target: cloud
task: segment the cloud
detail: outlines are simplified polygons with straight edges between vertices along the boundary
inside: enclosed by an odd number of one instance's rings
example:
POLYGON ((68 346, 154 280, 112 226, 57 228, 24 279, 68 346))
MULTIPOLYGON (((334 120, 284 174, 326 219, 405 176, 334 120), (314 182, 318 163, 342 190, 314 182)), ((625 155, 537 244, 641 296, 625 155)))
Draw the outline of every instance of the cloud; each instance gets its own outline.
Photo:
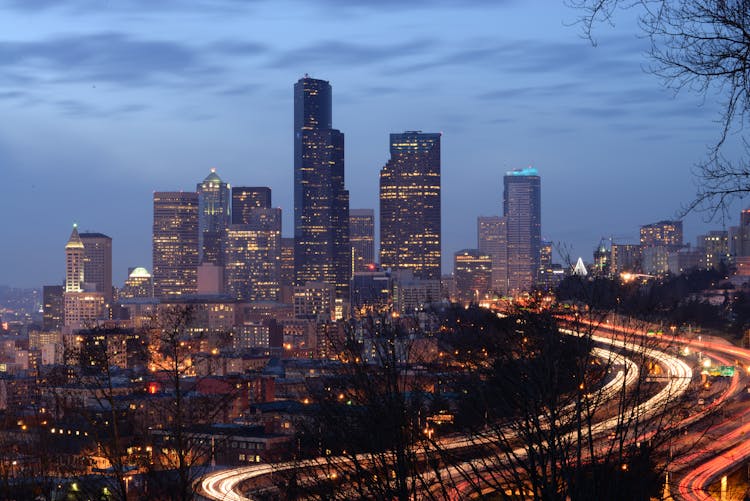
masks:
POLYGON ((618 118, 618 119, 631 114, 631 110, 624 107, 610 106, 579 106, 571 109, 570 111, 572 114, 589 118, 596 118, 605 119, 618 118))
POLYGON ((361 66, 390 61, 412 56, 424 54, 436 46, 437 42, 425 39, 416 39, 398 44, 382 45, 370 45, 345 42, 334 40, 321 41, 304 47, 281 52, 268 65, 275 68, 296 68, 303 64, 310 67, 322 64, 329 66, 361 66))
MULTIPOLYGON (((35 11, 56 9, 80 12, 94 12, 103 10, 138 11, 146 8, 150 10, 214 11, 218 9, 243 10, 259 4, 281 4, 282 0, 120 0, 112 1, 92 0, 8 0, 5 7, 13 10, 26 11, 35 11)), ((340 9, 390 11, 397 10, 418 10, 442 8, 453 9, 502 7, 517 2, 516 0, 412 0, 408 1, 398 0, 316 0, 315 4, 328 11, 332 8, 340 9)), ((309 0, 287 0, 287 4, 301 4, 306 6, 310 4, 309 0)))
POLYGON ((183 79, 189 74, 195 74, 206 70, 196 51, 191 47, 173 42, 153 40, 137 40, 121 33, 106 33, 75 36, 61 36, 39 41, 0 42, 0 59, 6 67, 13 67, 15 71, 28 76, 43 73, 61 81, 101 81, 125 85, 144 85, 169 77, 183 79))
POLYGON ((245 9, 254 4, 265 0, 191 0, 187 2, 183 0, 118 0, 114 1, 106 0, 7 0, 3 8, 25 12, 36 12, 44 10, 64 10, 74 12, 78 14, 94 14, 104 12, 142 12, 146 9, 150 11, 215 11, 219 9, 245 9))
POLYGON ((225 88, 216 93, 221 96, 232 97, 250 95, 255 93, 263 87, 258 84, 251 83, 249 84, 242 84, 225 88))
POLYGON ((269 48, 266 44, 258 42, 253 42, 233 40, 223 40, 225 41, 214 42, 210 48, 218 52, 224 53, 232 56, 243 55, 256 56, 267 52, 269 48))
POLYGON ((563 83, 559 84, 539 86, 519 87, 514 88, 500 89, 480 94, 477 97, 482 100, 499 100, 514 99, 522 97, 554 97, 574 91, 580 91, 581 85, 577 83, 563 83))

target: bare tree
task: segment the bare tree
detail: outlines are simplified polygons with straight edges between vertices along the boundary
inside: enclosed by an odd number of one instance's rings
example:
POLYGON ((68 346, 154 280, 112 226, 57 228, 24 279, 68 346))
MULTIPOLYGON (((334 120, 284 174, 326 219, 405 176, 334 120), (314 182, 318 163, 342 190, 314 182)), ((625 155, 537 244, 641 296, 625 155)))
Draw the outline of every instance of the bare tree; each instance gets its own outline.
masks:
POLYGON ((676 432, 674 426, 679 418, 672 395, 647 409, 646 403, 653 395, 653 389, 647 381, 648 373, 638 373, 638 367, 655 366, 649 358, 653 342, 630 338, 622 341, 628 348, 624 356, 619 349, 604 349, 593 334, 597 322, 570 326, 579 335, 564 335, 558 329, 557 322, 547 313, 520 313, 498 320, 490 311, 461 311, 444 329, 455 344, 454 357, 469 369, 463 379, 465 390, 457 417, 475 458, 455 466, 470 492, 494 491, 500 499, 577 500, 601 499, 644 500, 659 497, 664 469, 668 463, 662 456, 663 446, 676 432))
POLYGON ((158 326, 152 330, 150 343, 151 351, 150 366, 161 388, 160 393, 149 400, 144 421, 152 424, 150 432, 155 441, 152 450, 149 497, 153 499, 169 499, 179 501, 194 500, 198 481, 210 465, 214 455, 215 442, 207 438, 205 426, 215 423, 237 394, 232 392, 216 395, 200 394, 199 389, 202 376, 196 373, 195 367, 201 364, 208 364, 209 374, 212 355, 201 351, 201 344, 204 339, 203 331, 194 331, 194 311, 192 307, 175 305, 160 310, 158 326))
POLYGON ((388 317, 367 318, 356 328, 348 328, 344 338, 329 341, 340 360, 336 368, 323 377, 311 379, 308 385, 312 418, 303 423, 300 441, 301 452, 309 457, 318 457, 318 466, 312 469, 287 470, 281 477, 285 498, 294 499, 304 486, 305 498, 330 499, 363 499, 386 500, 445 499, 442 495, 433 494, 428 487, 435 470, 427 459, 430 438, 425 431, 427 414, 432 404, 431 389, 438 377, 427 373, 423 364, 429 363, 424 354, 436 352, 426 347, 425 338, 388 317))
POLYGON ((742 131, 750 109, 750 67, 747 62, 750 51, 750 3, 746 0, 565 0, 567 4, 581 11, 579 22, 585 36, 594 42, 593 29, 600 22, 612 23, 619 9, 632 9, 638 11, 640 32, 649 38, 651 64, 648 69, 663 79, 666 84, 676 90, 690 90, 706 97, 715 91, 721 98, 720 131, 716 140, 710 145, 707 157, 697 165, 698 189, 695 199, 683 209, 685 213, 694 210, 706 210, 711 217, 725 213, 730 203, 750 192, 750 168, 747 156, 750 146, 742 131), (739 131, 745 154, 742 158, 727 158, 724 146, 733 131, 739 131))

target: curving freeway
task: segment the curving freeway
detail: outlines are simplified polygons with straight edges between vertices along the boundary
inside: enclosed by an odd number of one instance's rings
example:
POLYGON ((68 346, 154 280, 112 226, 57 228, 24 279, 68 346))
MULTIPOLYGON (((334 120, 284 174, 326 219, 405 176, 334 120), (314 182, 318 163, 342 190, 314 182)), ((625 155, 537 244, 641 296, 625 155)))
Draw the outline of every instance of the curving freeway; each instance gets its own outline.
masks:
MULTIPOLYGON (((665 368, 670 376, 662 389, 635 409, 634 413, 644 418, 661 409, 671 401, 687 391, 693 376, 692 369, 683 361, 663 351, 651 348, 647 348, 636 342, 620 340, 615 337, 595 336, 594 341, 622 350, 639 353, 656 361, 665 368)), ((256 465, 219 471, 208 475, 202 480, 200 493, 209 500, 243 501, 248 500, 240 491, 241 485, 247 481, 294 468, 312 468, 323 467, 330 464, 332 458, 319 458, 306 461, 256 465)), ((638 365, 617 352, 601 348, 595 348, 596 357, 607 359, 623 365, 624 369, 618 372, 600 391, 603 397, 613 396, 621 389, 623 384, 631 384, 638 376, 638 365)), ((443 449, 462 448, 478 444, 475 438, 455 438, 443 440, 440 445, 443 449)), ((595 434, 604 433, 615 428, 621 421, 617 418, 609 418, 594 425, 595 434)), ((332 461, 349 461, 343 457, 332 461)), ((523 451, 519 449, 517 453, 522 456, 523 451)), ((366 460, 365 454, 359 459, 366 460)), ((567 334, 576 334, 567 330, 567 334)))

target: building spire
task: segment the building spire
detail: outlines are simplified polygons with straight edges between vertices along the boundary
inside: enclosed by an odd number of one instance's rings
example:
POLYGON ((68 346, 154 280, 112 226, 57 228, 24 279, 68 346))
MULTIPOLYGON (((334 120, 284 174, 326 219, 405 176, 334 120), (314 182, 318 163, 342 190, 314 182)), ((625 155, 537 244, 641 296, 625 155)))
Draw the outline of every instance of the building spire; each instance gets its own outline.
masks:
POLYGON ((75 222, 73 225, 73 229, 70 236, 69 240, 64 248, 71 249, 78 248, 83 249, 84 245, 79 235, 77 227, 78 226, 75 222))

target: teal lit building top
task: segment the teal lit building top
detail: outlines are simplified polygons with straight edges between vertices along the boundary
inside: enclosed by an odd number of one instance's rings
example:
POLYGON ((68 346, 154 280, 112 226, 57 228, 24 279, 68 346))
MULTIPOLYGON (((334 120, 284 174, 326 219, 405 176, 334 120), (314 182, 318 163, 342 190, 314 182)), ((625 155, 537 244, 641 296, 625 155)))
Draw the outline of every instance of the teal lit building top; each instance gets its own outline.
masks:
POLYGON ((518 169, 506 172, 506 176, 539 176, 538 172, 536 168, 530 166, 522 169, 518 169))

